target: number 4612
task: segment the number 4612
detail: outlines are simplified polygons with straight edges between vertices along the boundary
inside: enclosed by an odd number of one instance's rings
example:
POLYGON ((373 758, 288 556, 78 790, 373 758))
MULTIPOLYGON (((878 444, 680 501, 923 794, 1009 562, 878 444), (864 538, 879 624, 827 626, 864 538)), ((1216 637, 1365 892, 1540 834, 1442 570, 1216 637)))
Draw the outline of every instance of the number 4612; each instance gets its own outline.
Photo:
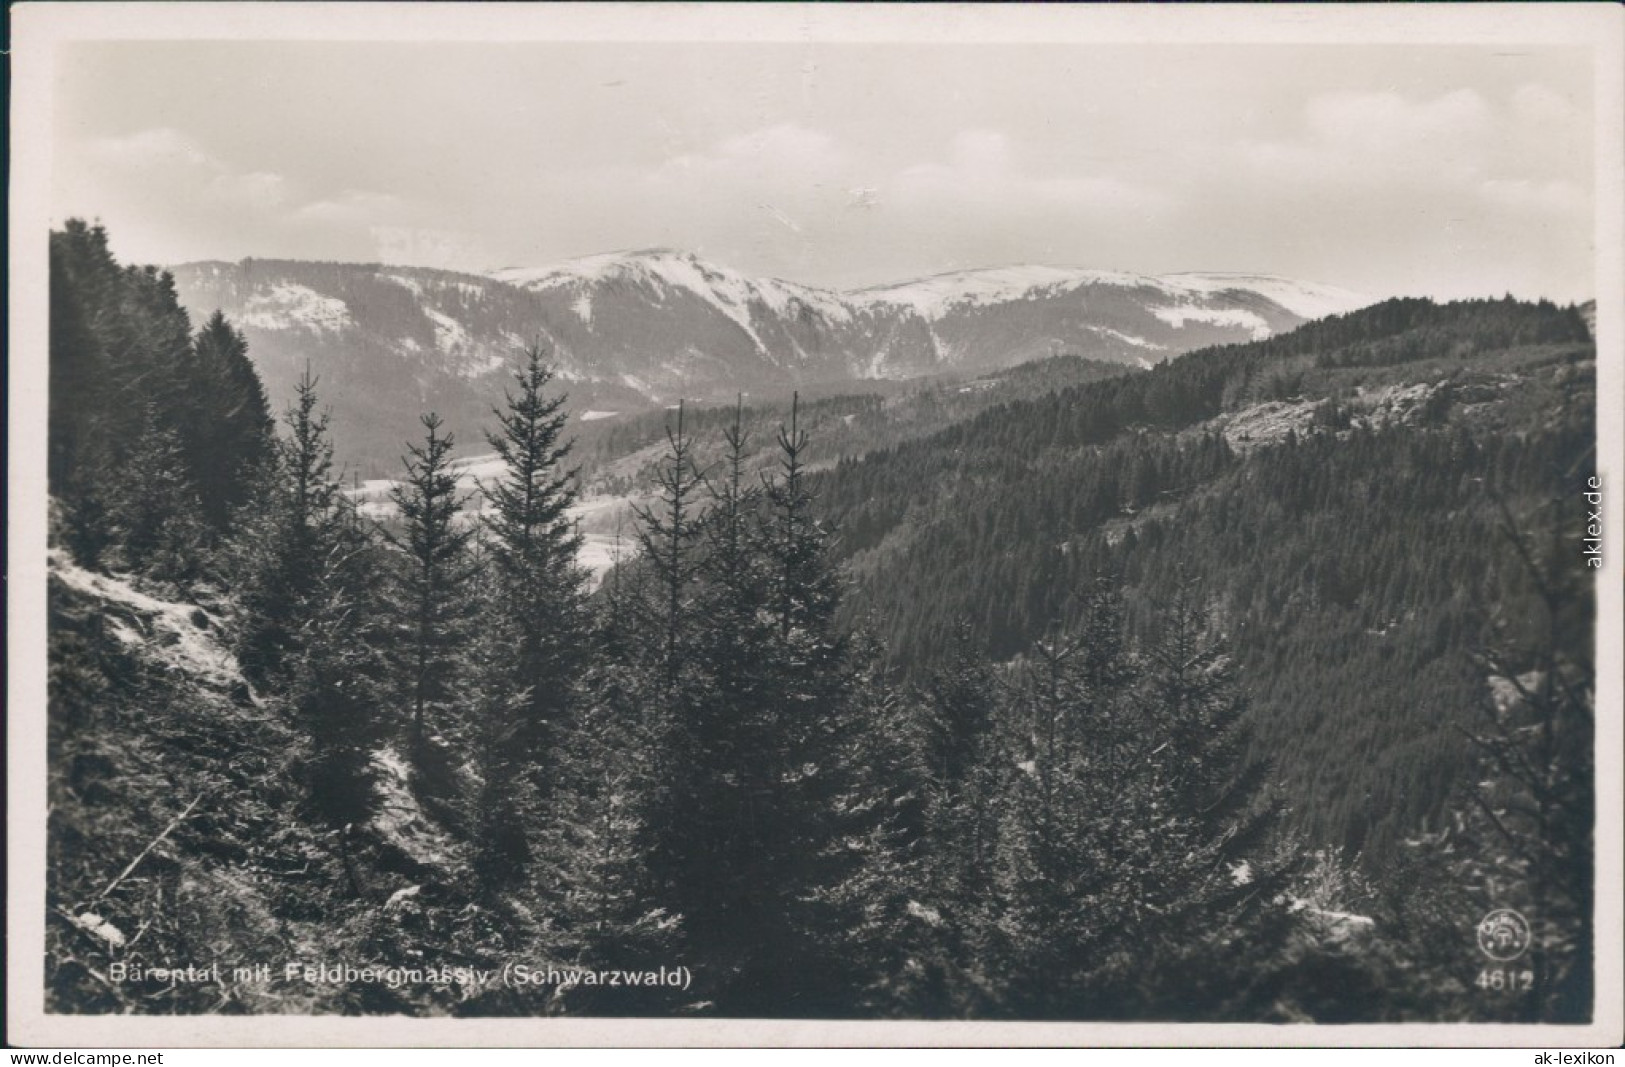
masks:
POLYGON ((1475 982, 1479 989, 1495 991, 1525 991, 1533 988, 1535 974, 1529 970, 1518 971, 1498 969, 1484 969, 1479 972, 1475 982))

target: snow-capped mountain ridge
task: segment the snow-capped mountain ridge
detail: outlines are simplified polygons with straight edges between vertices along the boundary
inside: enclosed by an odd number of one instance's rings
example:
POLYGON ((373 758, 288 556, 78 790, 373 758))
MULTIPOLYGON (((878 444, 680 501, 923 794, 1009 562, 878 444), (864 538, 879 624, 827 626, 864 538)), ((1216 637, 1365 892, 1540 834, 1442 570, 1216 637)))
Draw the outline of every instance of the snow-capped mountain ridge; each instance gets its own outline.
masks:
POLYGON ((959 305, 983 306, 1029 298, 1036 294, 1054 295, 1093 285, 1156 291, 1183 303, 1199 302, 1202 297, 1231 290, 1256 293, 1305 318, 1348 312, 1373 302, 1367 297, 1338 287, 1258 273, 1191 272, 1156 276, 1123 271, 1016 264, 947 272, 904 282, 840 291, 773 278, 754 278, 681 250, 657 248, 595 254, 544 267, 511 267, 491 272, 490 278, 536 291, 560 288, 576 288, 616 281, 642 282, 706 293, 732 316, 739 316, 754 299, 783 314, 797 301, 838 317, 848 317, 857 310, 879 307, 905 307, 933 320, 959 305))
POLYGON ((1307 319, 1315 319, 1357 310, 1374 302, 1371 298, 1343 288, 1318 283, 1295 280, 1273 275, 1219 272, 1215 273, 1181 273, 1163 276, 1163 281, 1184 287, 1191 291, 1212 292, 1236 289, 1257 293, 1307 319))
MULTIPOLYGON (((758 301, 778 315, 793 313, 800 307, 811 307, 839 321, 850 317, 850 308, 837 293, 774 278, 754 278, 687 252, 661 248, 646 250, 604 253, 570 260, 554 266, 537 268, 508 268, 490 273, 491 278, 535 292, 563 289, 582 295, 592 287, 617 284, 647 285, 657 293, 680 289, 700 295, 752 334, 749 307, 758 301)), ((579 313, 585 322, 590 320, 590 295, 579 313)))
POLYGON ((980 373, 1063 352, 1142 367, 1198 347, 1250 340, 1297 327, 1312 311, 1346 310, 1365 301, 1341 290, 1264 275, 1147 275, 1043 266, 995 267, 846 292, 751 276, 680 250, 647 249, 590 256, 550 266, 507 268, 485 276, 398 266, 266 260, 198 263, 173 268, 179 299, 199 320, 218 308, 243 328, 274 403, 284 404, 307 363, 321 378, 338 416, 369 442, 369 455, 415 433, 415 411, 437 410, 449 421, 472 425, 498 400, 526 345, 540 342, 580 410, 621 411, 672 403, 676 398, 727 399, 739 391, 767 393, 804 384, 906 378, 950 372, 980 373))

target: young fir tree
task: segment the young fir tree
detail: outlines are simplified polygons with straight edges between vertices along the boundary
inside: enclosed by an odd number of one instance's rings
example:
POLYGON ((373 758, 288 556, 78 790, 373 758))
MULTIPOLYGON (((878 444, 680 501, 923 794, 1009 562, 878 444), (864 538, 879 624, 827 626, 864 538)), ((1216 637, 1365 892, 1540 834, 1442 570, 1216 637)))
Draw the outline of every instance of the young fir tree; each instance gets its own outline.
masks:
MULTIPOLYGON (((684 462, 689 442, 683 435, 681 414, 672 441, 673 466, 665 473, 666 511, 645 519, 645 555, 656 560, 660 596, 656 626, 664 634, 666 667, 656 674, 661 685, 678 688, 677 657, 683 657, 681 700, 669 709, 665 746, 668 756, 666 820, 662 845, 666 871, 689 930, 698 943, 720 945, 731 939, 737 912, 753 890, 748 880, 758 845, 752 832, 750 772, 744 765, 771 742, 764 704, 772 695, 764 669, 770 628, 762 613, 764 586, 757 531, 759 495, 745 468, 748 441, 742 425, 742 408, 736 407, 734 424, 723 432, 727 451, 718 477, 691 484, 676 464, 684 462), (709 506, 702 519, 688 497, 703 484, 709 506), (691 622, 682 619, 693 580, 691 622)), ((718 960, 730 957, 718 947, 718 960)))
POLYGON ((679 401, 675 428, 667 427, 668 452, 657 474, 658 503, 635 510, 641 559, 654 578, 647 584, 642 626, 666 717, 677 720, 683 707, 682 678, 691 661, 694 620, 692 600, 698 575, 703 530, 702 477, 694 462, 692 439, 685 434, 685 407, 679 401))
POLYGON ((196 332, 186 363, 188 391, 179 400, 187 410, 181 431, 206 521, 217 531, 225 530, 237 509, 247 502, 274 450, 274 424, 259 377, 249 359, 246 339, 218 311, 196 332))
POLYGON ((277 440, 275 473, 257 511, 236 539, 244 615, 238 655, 253 681, 272 681, 281 674, 290 657, 301 650, 300 626, 309 615, 331 558, 343 535, 342 498, 332 470, 333 450, 328 431, 328 413, 320 411, 315 379, 307 368, 297 387, 297 397, 284 416, 287 434, 277 440))
POLYGON ((184 461, 177 434, 163 422, 154 405, 147 405, 142 432, 125 461, 119 482, 109 492, 107 519, 109 533, 119 547, 116 561, 160 580, 185 583, 199 577, 210 538, 200 516, 200 506, 194 487, 186 476, 184 461))
POLYGON ((297 615, 288 658, 284 660, 285 699, 310 740, 310 752, 300 761, 303 779, 318 816, 340 830, 339 849, 346 849, 349 825, 366 820, 375 811, 373 752, 385 736, 383 703, 390 687, 384 651, 387 639, 378 622, 386 613, 376 593, 387 579, 369 527, 349 501, 339 497, 325 533, 325 551, 313 561, 316 568, 297 615))
POLYGON ((736 872, 715 854, 733 821, 709 788, 726 768, 718 769, 719 754, 703 741, 716 717, 708 713, 697 647, 701 615, 695 604, 703 548, 702 479, 693 464, 693 442, 686 432, 684 405, 679 403, 675 423, 667 429, 668 451, 656 478, 660 496, 650 506, 634 508, 639 557, 612 573, 601 637, 606 654, 618 654, 630 670, 614 687, 624 705, 635 703, 652 756, 650 777, 659 787, 650 792, 646 821, 648 849, 645 860, 655 895, 682 917, 695 951, 707 954, 706 998, 736 966, 733 954, 712 936, 726 925, 710 920, 712 912, 726 912, 737 897, 725 885, 736 872))
POLYGON ((877 814, 862 771, 852 648, 837 618, 841 586, 830 555, 831 535, 817 519, 805 463, 808 436, 799 426, 799 398, 793 400, 790 423, 779 432, 780 472, 763 487, 766 503, 760 535, 765 592, 764 613, 768 623, 766 728, 760 731, 761 746, 747 755, 740 768, 756 826, 755 894, 740 922, 755 951, 747 983, 737 990, 732 1010, 747 1013, 776 1010, 809 1015, 839 1011, 852 997, 838 949, 854 918, 846 906, 852 898, 837 891, 853 877, 863 852, 851 846, 877 830, 877 814))
POLYGON ((912 885, 913 923, 906 931, 917 944, 908 981, 903 987, 907 1000, 925 1014, 971 1015, 982 1007, 984 978, 977 952, 978 933, 990 925, 999 827, 999 800, 1013 762, 998 734, 999 681, 985 655, 974 645, 970 627, 963 622, 956 627, 948 663, 931 677, 918 699, 918 778, 923 799, 916 861, 907 873, 912 885))
POLYGON ((963 621, 955 628, 946 666, 935 672, 928 682, 924 696, 926 712, 926 759, 934 792, 940 796, 943 807, 953 808, 986 747, 986 741, 995 721, 995 681, 991 664, 974 646, 970 624, 963 621))
POLYGON ((862 630, 853 636, 852 664, 854 671, 849 717, 856 727, 845 732, 847 742, 839 754, 847 783, 833 805, 843 826, 838 845, 847 861, 832 883, 813 891, 832 919, 822 959, 845 959, 848 990, 826 995, 830 1013, 913 1018, 964 1014, 969 1000, 956 987, 961 975, 947 963, 953 949, 953 911, 945 907, 938 886, 939 836, 933 835, 933 791, 919 713, 890 686, 877 666, 881 661, 878 644, 862 630))
POLYGON ((527 349, 525 367, 516 374, 517 391, 507 393, 506 410, 495 411, 500 429, 486 438, 507 467, 499 481, 483 488, 492 506, 487 522, 502 611, 513 622, 515 685, 527 692, 528 722, 516 741, 534 765, 543 766, 555 734, 567 724, 571 691, 579 677, 588 632, 584 578, 576 563, 581 540, 567 514, 576 499, 575 471, 565 466, 573 444, 561 438, 567 422, 563 395, 546 395, 553 376, 538 345, 527 349))
MULTIPOLYGON (((558 769, 534 869, 538 882, 546 887, 541 900, 556 924, 552 949, 568 963, 587 969, 610 967, 653 971, 692 955, 683 951, 679 916, 671 910, 648 862, 653 842, 651 817, 670 765, 660 755, 664 735, 638 671, 625 665, 601 661, 590 669, 577 712, 559 747, 558 769)), ((682 990, 660 987, 645 989, 580 987, 565 994, 565 1009, 573 1013, 644 1015, 669 1013, 685 996, 682 990)))
POLYGON ((285 418, 288 433, 278 440, 274 466, 261 499, 244 515, 231 550, 241 605, 238 652, 248 677, 287 708, 308 739, 308 747, 295 761, 319 817, 336 829, 363 819, 373 810, 372 751, 379 740, 385 678, 381 621, 387 616, 377 598, 384 579, 369 527, 341 492, 332 471, 332 446, 312 375, 307 368, 285 418))
POLYGON ((55 233, 50 241, 48 476, 51 496, 61 504, 67 545, 81 564, 95 566, 107 541, 104 487, 96 473, 101 464, 97 455, 105 449, 98 414, 102 401, 98 394, 105 378, 105 353, 90 320, 94 311, 71 266, 72 255, 55 233))
POLYGON ((1245 705, 1190 590, 1166 612, 1160 635, 1146 656, 1135 655, 1125 644, 1121 597, 1106 583, 1089 593, 1080 622, 1036 647, 1014 707, 1016 770, 1003 804, 995 914, 979 953, 996 962, 997 1011, 1026 1018, 1134 1018, 1181 1012, 1207 1018, 1245 1017, 1258 1006, 1247 999, 1261 986, 1238 959, 1253 960, 1286 934, 1285 910, 1275 906, 1286 885, 1286 872, 1266 858, 1266 834, 1274 825, 1274 810, 1260 795, 1261 772, 1244 762, 1241 723, 1245 705))
MULTIPOLYGON (((1007 777, 995 864, 995 905, 985 916, 988 926, 966 930, 974 954, 984 960, 998 1001, 992 1010, 1025 1018, 1088 1017, 1094 1013, 1089 977, 1105 955, 1106 942, 1127 916, 1137 887, 1121 883, 1123 873, 1108 854, 1116 841, 1144 831, 1134 823, 1147 814, 1132 805, 1134 764, 1124 758, 1119 730, 1121 690, 1091 686, 1083 671, 1083 649, 1074 635, 1063 633, 1037 643, 1022 669, 1010 712, 1007 744, 1016 772, 1007 777)), ((1099 604, 1096 611, 1110 611, 1114 605, 1099 604)))
POLYGON ((430 728, 431 712, 460 690, 457 669, 471 607, 468 588, 473 575, 468 547, 474 529, 459 519, 464 497, 459 494, 456 476, 451 466, 452 436, 439 434, 443 422, 432 412, 421 419, 427 433, 423 444, 409 446, 405 479, 392 490, 391 498, 400 512, 400 531, 389 538, 399 554, 390 599, 395 625, 394 655, 410 710, 410 736, 413 752, 422 756, 430 728))
POLYGON ((1242 960, 1238 950, 1245 945, 1252 960, 1278 958, 1293 926, 1281 899, 1296 873, 1295 859, 1272 847, 1281 826, 1281 810, 1267 788, 1268 763, 1249 758, 1248 703, 1223 640, 1213 630, 1210 611, 1195 580, 1183 580, 1160 613, 1158 633, 1147 654, 1139 706, 1152 747, 1147 756, 1156 853, 1148 858, 1147 883, 1162 889, 1147 896, 1147 916, 1137 926, 1138 983, 1145 1010, 1168 1013, 1178 1006, 1208 1018, 1254 1018, 1274 996, 1264 968, 1242 960))
POLYGON ((532 858, 532 829, 546 818, 530 775, 530 763, 521 742, 527 721, 528 693, 516 686, 510 655, 516 639, 508 630, 514 625, 497 610, 485 612, 486 620, 473 632, 465 650, 469 715, 467 743, 473 773, 468 801, 468 825, 476 884, 490 898, 511 890, 521 880, 532 858))
MULTIPOLYGON (((114 528, 149 525, 139 513, 157 508, 136 498, 141 487, 195 501, 185 512, 178 512, 174 530, 150 536, 139 530, 130 556, 150 555, 158 539, 168 542, 160 569, 173 576, 192 576, 201 567, 202 553, 180 543, 224 530, 224 521, 203 532, 194 528, 200 512, 207 519, 216 488, 202 476, 207 460, 228 461, 236 454, 230 449, 208 455, 191 440, 190 428, 227 410, 193 360, 188 316, 178 303, 172 277, 153 268, 121 267, 110 253, 106 231, 72 219, 51 236, 51 364, 49 468, 52 495, 62 504, 68 543, 82 562, 93 565, 118 536, 114 528)), ((239 448, 263 447, 269 442, 262 423, 256 445, 245 439, 234 443, 239 448)))

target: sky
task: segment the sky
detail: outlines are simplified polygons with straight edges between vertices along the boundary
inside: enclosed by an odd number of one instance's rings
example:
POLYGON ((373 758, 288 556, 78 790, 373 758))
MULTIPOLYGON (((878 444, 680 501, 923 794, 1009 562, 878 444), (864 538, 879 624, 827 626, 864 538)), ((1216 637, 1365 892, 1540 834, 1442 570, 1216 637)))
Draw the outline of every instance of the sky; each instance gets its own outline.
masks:
POLYGON ((1142 272, 1229 271, 1277 274, 1382 295, 1592 298, 1594 180, 1591 52, 1570 46, 806 42, 619 42, 474 43, 123 41, 62 44, 54 95, 52 218, 100 218, 123 261, 171 264, 201 259, 288 258, 397 263, 471 271, 543 265, 610 250, 679 247, 747 273, 850 289, 983 266, 1027 263, 1142 272))

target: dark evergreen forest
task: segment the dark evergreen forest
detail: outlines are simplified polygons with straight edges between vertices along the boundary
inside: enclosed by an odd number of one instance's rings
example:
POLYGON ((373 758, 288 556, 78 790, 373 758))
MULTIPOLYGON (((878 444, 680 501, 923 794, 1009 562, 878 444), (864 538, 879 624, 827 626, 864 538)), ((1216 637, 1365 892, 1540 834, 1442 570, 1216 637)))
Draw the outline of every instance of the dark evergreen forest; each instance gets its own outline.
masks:
POLYGON ((752 408, 677 410, 600 433, 589 462, 648 449, 634 553, 595 588, 577 562, 578 455, 545 351, 529 350, 480 442, 459 442, 430 411, 403 455, 389 522, 370 520, 347 494, 313 366, 288 412, 271 413, 240 333, 219 314, 195 327, 164 273, 117 264, 100 229, 73 221, 51 236, 48 1009, 73 1013, 351 1013, 1249 1021, 1581 1021, 1591 1016, 1593 601, 1578 542, 1595 439, 1594 349, 1578 311, 1539 303, 1394 300, 1257 343, 1200 351, 1140 373, 1064 359, 1012 372, 1013 391, 915 396, 904 427, 876 395, 752 408), (1528 917, 1529 944, 1513 961, 1481 952, 1479 921, 1498 908, 1528 917), (470 446, 505 460, 475 514, 451 465, 470 446), (286 964, 375 966, 401 981, 313 982, 286 964), (218 982, 132 980, 152 968, 217 964, 218 982), (608 971, 683 976, 611 985, 608 971), (512 966, 574 977, 514 982, 512 966))

